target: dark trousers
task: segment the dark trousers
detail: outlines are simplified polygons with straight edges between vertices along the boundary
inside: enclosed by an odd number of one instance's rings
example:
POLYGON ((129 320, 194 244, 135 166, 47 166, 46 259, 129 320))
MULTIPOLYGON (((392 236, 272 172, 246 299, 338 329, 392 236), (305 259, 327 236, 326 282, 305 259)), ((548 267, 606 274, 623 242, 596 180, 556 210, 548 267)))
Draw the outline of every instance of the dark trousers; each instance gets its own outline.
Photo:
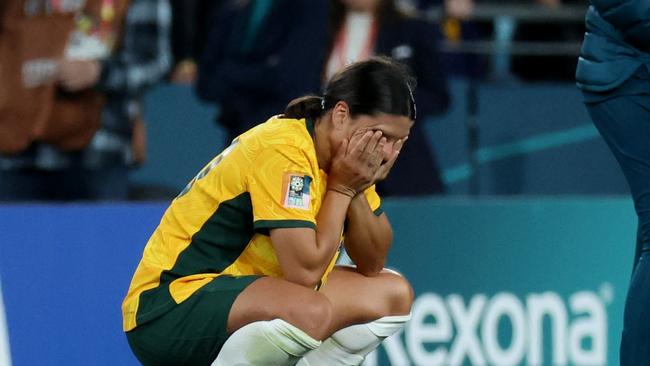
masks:
POLYGON ((614 154, 623 172, 630 187, 634 202, 635 210, 638 216, 638 230, 633 272, 625 305, 624 326, 620 350, 620 362, 624 366, 650 365, 650 191, 650 94, 618 96, 596 103, 587 103, 587 108, 594 123, 614 154))
POLYGON ((65 169, 51 171, 39 169, 0 170, 0 201, 10 202, 31 201, 72 201, 79 200, 102 201, 111 201, 126 200, 128 196, 128 167, 122 165, 96 169, 87 169, 76 166, 65 169))

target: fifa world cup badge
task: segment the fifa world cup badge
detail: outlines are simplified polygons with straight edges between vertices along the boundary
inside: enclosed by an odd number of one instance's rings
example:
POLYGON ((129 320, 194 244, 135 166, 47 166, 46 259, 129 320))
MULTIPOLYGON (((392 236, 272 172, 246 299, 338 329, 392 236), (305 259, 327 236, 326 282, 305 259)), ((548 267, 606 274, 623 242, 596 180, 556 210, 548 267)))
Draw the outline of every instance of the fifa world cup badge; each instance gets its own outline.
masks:
POLYGON ((304 175, 292 173, 287 173, 284 178, 283 191, 283 205, 288 208, 295 208, 309 210, 310 208, 310 189, 311 177, 304 175))

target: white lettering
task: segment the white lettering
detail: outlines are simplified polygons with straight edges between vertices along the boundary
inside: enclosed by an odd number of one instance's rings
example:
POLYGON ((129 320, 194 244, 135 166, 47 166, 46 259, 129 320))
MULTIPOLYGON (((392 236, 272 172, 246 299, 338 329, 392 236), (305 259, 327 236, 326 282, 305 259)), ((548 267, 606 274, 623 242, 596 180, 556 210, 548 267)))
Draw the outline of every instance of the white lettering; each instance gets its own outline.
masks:
POLYGON ((447 356, 447 349, 442 346, 438 347, 431 352, 424 347, 424 343, 444 343, 449 342, 452 338, 452 324, 442 298, 435 294, 427 293, 417 298, 413 307, 411 320, 408 324, 405 331, 407 348, 414 362, 418 365, 426 365, 430 366, 443 365, 447 356), (435 323, 425 323, 427 316, 431 316, 435 319, 435 323))
POLYGON ((491 364, 501 365, 506 366, 519 364, 524 357, 525 349, 525 317, 522 303, 512 294, 504 293, 500 293, 493 297, 487 307, 484 320, 482 325, 481 332, 485 347, 486 355, 491 364), (499 342, 499 321, 501 317, 506 317, 510 320, 512 328, 511 337, 511 342, 509 348, 503 349, 499 342))
POLYGON ((581 316, 574 321, 570 326, 569 333, 569 346, 572 360, 575 364, 586 365, 602 365, 606 364, 607 332, 607 325, 606 314, 600 300, 594 293, 586 292, 578 292, 570 297, 569 301, 572 311, 579 314, 585 313, 589 316, 581 316), (591 338, 591 346, 589 350, 582 347, 582 340, 591 338))
POLYGON ((482 311, 487 301, 487 296, 480 294, 473 296, 467 309, 465 309, 464 302, 461 296, 457 295, 452 295, 448 296, 447 300, 457 331, 457 335, 450 352, 448 365, 461 365, 466 355, 471 363, 478 366, 486 364, 485 359, 482 354, 478 339, 475 335, 480 319, 482 311))
MULTIPOLYGON (((485 294, 473 295, 466 304, 460 294, 451 294, 444 299, 437 294, 425 293, 415 300, 412 311, 412 318, 404 331, 404 344, 399 333, 382 344, 391 365, 407 365, 412 364, 424 366, 473 364, 471 365, 517 365, 521 364, 540 365, 550 362, 544 358, 544 339, 551 341, 552 364, 560 366, 571 364, 576 366, 603 365, 607 363, 607 313, 604 301, 593 292, 582 291, 569 296, 568 304, 558 294, 551 292, 527 295, 524 302, 513 294, 505 292, 498 293, 489 299, 485 294), (547 318, 551 325, 545 330, 544 323, 547 318), (507 338, 510 343, 502 344, 507 338)), ((368 356, 364 366, 378 366, 377 352, 368 356)))
POLYGON ((559 366, 567 364, 567 343, 566 339, 567 319, 567 311, 562 300, 557 294, 550 292, 546 292, 542 294, 533 294, 528 296, 526 301, 528 310, 529 339, 528 348, 528 363, 532 365, 537 365, 542 364, 542 344, 544 331, 543 328, 543 321, 545 316, 549 317, 551 321, 551 325, 553 346, 553 364, 559 366))
POLYGON ((22 70, 23 83, 26 88, 32 88, 41 86, 53 82, 54 78, 56 74, 58 65, 56 61, 52 59, 34 59, 25 62, 23 65, 22 70))

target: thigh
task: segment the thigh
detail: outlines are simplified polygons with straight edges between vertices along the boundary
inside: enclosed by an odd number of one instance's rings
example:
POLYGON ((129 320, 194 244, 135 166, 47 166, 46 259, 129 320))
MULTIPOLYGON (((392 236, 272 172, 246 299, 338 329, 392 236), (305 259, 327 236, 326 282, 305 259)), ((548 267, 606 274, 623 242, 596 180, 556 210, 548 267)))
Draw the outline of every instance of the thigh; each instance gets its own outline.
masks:
POLYGON ((624 324, 620 349, 620 357, 622 366, 644 365, 650 358, 650 313, 648 310, 648 303, 650 303, 650 253, 646 252, 641 257, 632 277, 628 291, 625 305, 624 318, 624 324))
POLYGON ((644 193, 649 193, 650 188, 650 95, 637 95, 616 97, 599 103, 587 104, 588 110, 592 120, 617 159, 625 175, 634 196, 638 197, 644 193))
POLYGON ((126 334, 133 351, 141 363, 145 365, 208 365, 216 356, 228 337, 227 328, 228 315, 234 301, 248 286, 259 278, 258 276, 244 276, 240 277, 224 276, 219 276, 164 315, 147 323, 141 325, 126 334))
POLYGON ((324 333, 328 328, 331 315, 331 306, 327 298, 322 294, 312 289, 277 278, 269 277, 263 277, 254 282, 243 291, 234 302, 228 318, 228 332, 231 333, 247 324, 257 321, 266 321, 274 319, 282 319, 297 327, 312 337, 318 339, 322 339, 330 334, 324 333))
POLYGON ((375 277, 367 277, 357 272, 355 266, 336 266, 329 276, 327 281, 320 291, 329 299, 333 307, 333 313, 330 332, 333 332, 350 325, 368 322, 385 316, 409 314, 413 299, 413 290, 405 278, 393 271, 385 270, 375 277))
POLYGON ((650 246, 650 94, 617 97, 599 103, 587 104, 590 115, 594 123, 612 151, 620 166, 630 187, 639 221, 638 239, 636 252, 640 254, 641 248, 650 246))

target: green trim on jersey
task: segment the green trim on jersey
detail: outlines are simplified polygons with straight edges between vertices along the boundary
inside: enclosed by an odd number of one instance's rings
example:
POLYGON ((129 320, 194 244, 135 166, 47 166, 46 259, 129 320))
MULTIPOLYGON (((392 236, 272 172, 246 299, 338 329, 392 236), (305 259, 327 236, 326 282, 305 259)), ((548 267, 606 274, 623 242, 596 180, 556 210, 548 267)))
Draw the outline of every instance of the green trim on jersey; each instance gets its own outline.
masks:
POLYGON ((384 214, 384 211, 382 207, 380 205, 378 208, 373 211, 373 212, 375 216, 380 216, 383 212, 384 214))
POLYGON ((305 121, 305 125, 307 130, 314 141, 315 141, 315 122, 313 119, 309 118, 308 117, 305 121))
POLYGON ((251 198, 249 192, 245 192, 230 200, 222 202, 214 213, 193 236, 189 246, 179 254, 173 268, 162 272, 160 278, 160 286, 144 292, 141 295, 136 319, 138 324, 142 324, 164 313, 176 304, 169 291, 169 283, 178 278, 201 273, 219 273, 235 262, 244 250, 254 234, 251 198))
POLYGON ((269 229, 282 228, 311 228, 315 230, 316 226, 313 222, 304 220, 259 220, 254 223, 254 228, 256 231, 265 235, 268 235, 269 229))

